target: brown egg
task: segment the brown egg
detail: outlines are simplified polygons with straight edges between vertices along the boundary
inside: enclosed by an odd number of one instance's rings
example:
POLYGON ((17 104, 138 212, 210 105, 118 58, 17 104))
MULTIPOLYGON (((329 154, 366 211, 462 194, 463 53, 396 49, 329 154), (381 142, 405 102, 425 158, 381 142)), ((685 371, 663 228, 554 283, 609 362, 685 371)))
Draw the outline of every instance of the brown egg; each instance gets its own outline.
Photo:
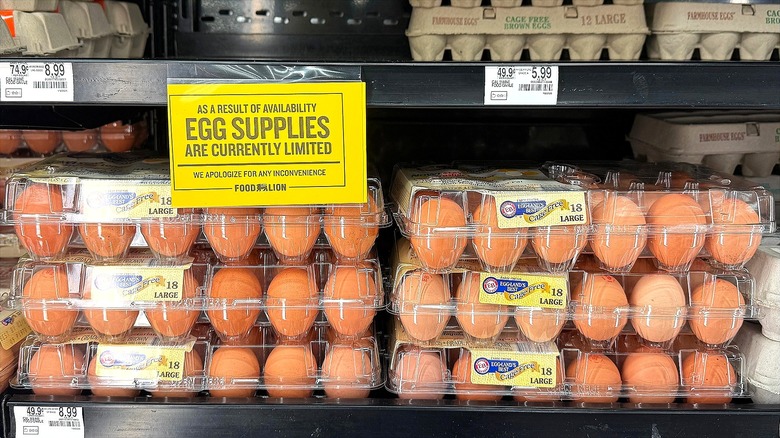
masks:
POLYGON ((369 194, 368 202, 364 204, 332 207, 326 210, 324 221, 324 230, 329 242, 336 254, 345 259, 365 259, 371 250, 378 234, 378 226, 380 219, 380 211, 376 203, 369 194))
POLYGON ((665 274, 648 274, 641 277, 631 290, 628 303, 639 313, 632 317, 632 326, 642 338, 652 342, 666 342, 672 340, 679 334, 685 323, 685 317, 687 313, 686 304, 686 294, 679 282, 675 277, 665 274))
POLYGON ((374 383, 374 365, 368 352, 356 344, 337 344, 331 345, 322 365, 322 374, 324 390, 328 398, 347 398, 351 399, 368 398, 370 391, 370 387, 374 383))
POLYGON ((541 227, 535 228, 532 243, 535 252, 540 259, 550 265, 565 264, 576 258, 587 243, 587 235, 580 227, 568 226, 556 226, 554 227, 541 227))
MULTIPOLYGON (((189 253, 200 232, 200 226, 193 220, 186 220, 182 221, 177 218, 169 219, 165 218, 159 219, 151 219, 145 222, 141 223, 140 228, 141 232, 151 251, 159 257, 166 258, 179 258, 189 253)), ((177 209, 177 216, 189 216, 195 213, 195 209, 177 209)))
POLYGON ((576 401, 591 403, 613 403, 617 401, 620 394, 622 382, 619 370, 609 358, 601 354, 590 353, 581 355, 568 366, 566 371, 567 379, 574 379, 573 395, 576 401))
POLYGON ((188 335, 198 319, 200 312, 191 301, 198 296, 198 289, 200 285, 198 280, 193 273, 191 269, 184 271, 182 293, 182 300, 179 302, 170 302, 164 301, 156 303, 153 308, 146 309, 145 314, 150 325, 161 338, 168 340, 174 340, 188 335))
MULTIPOLYGON (((128 335, 134 326, 139 314, 138 310, 115 309, 110 307, 91 307, 88 309, 84 309, 83 314, 94 331, 98 334, 100 338, 108 342, 116 342, 122 339, 128 335)), ((92 300, 92 283, 94 279, 88 278, 84 288, 83 300, 92 300)))
POLYGON ((623 385, 629 389, 629 401, 633 403, 674 403, 680 382, 678 369, 671 357, 662 353, 631 353, 625 360, 622 366, 623 385))
POLYGON ((32 151, 41 154, 49 154, 53 152, 61 142, 62 139, 60 131, 46 130, 22 130, 22 136, 25 142, 32 151))
POLYGON ((286 345, 282 344, 275 347, 268 356, 263 375, 267 391, 270 397, 308 398, 312 396, 317 370, 317 362, 308 345, 286 345))
POLYGON ((71 387, 74 376, 84 376, 84 356, 82 351, 73 344, 47 344, 42 346, 31 356, 29 364, 29 379, 33 392, 38 395, 67 396, 75 396, 81 393, 81 389, 71 387))
POLYGON ((481 288, 480 275, 475 272, 464 273, 463 279, 456 292, 456 319, 463 330, 469 335, 478 339, 491 339, 500 334, 509 319, 510 311, 508 307, 491 304, 480 304, 479 299, 481 288))
POLYGON ((628 305, 627 297, 620 283, 613 276, 596 274, 589 274, 584 282, 575 289, 575 300, 578 301, 573 317, 575 326, 583 335, 592 340, 599 341, 605 341, 617 336, 627 323, 626 309, 628 305))
POLYGON ((406 332, 414 339, 420 341, 428 341, 436 338, 442 333, 450 318, 448 306, 450 302, 450 291, 442 276, 417 270, 405 275, 398 287, 399 313, 401 322, 406 332))
POLYGON ((202 226, 205 236, 220 260, 227 261, 244 259, 249 253, 256 242, 262 230, 259 218, 261 210, 256 208, 209 208, 204 211, 211 218, 202 226))
POLYGON ((563 383, 564 381, 560 359, 556 359, 556 386, 551 388, 518 388, 513 391, 514 392, 513 399, 519 402, 548 402, 557 401, 562 398, 563 388, 563 383))
POLYGON ((705 235, 703 231, 695 231, 692 227, 706 225, 706 217, 700 206, 691 196, 683 194, 668 194, 655 201, 647 214, 647 222, 650 226, 648 242, 648 246, 651 252, 663 266, 673 269, 681 266, 685 266, 695 258, 703 247, 705 242, 705 235), (674 230, 681 226, 685 228, 674 230))
POLYGON ((70 333, 79 314, 78 310, 65 310, 63 305, 47 304, 46 300, 68 300, 69 294, 68 277, 64 265, 59 265, 55 267, 47 267, 37 270, 24 285, 22 305, 24 309, 24 316, 33 331, 48 339, 55 339, 70 333))
POLYGON ((467 349, 462 349, 460 356, 453 366, 452 371, 452 380, 454 381, 455 395, 458 400, 499 401, 508 388, 498 385, 482 385, 472 383, 471 376, 471 354, 467 349))
POLYGON ((524 252, 528 240, 522 228, 511 228, 499 229, 497 208, 495 198, 486 196, 473 214, 473 222, 476 226, 473 241, 474 250, 484 266, 492 268, 510 268, 515 265, 524 252))
POLYGON ((466 225, 465 214, 461 206, 449 199, 443 198, 431 198, 415 206, 411 216, 411 235, 410 242, 423 267, 434 270, 440 270, 449 268, 457 262, 465 249, 468 239, 465 235, 459 235, 461 231, 455 230, 441 231, 445 228, 458 228, 463 229, 466 225))
POLYGON ((390 371, 391 377, 395 382, 395 386, 398 392, 398 397, 402 399, 427 399, 434 400, 443 398, 446 387, 444 380, 447 373, 446 366, 438 352, 426 351, 414 347, 409 350, 402 352, 395 365, 395 369, 390 371))
POLYGON ((313 248, 320 233, 320 223, 319 216, 315 209, 306 207, 275 207, 266 209, 263 218, 266 236, 270 244, 280 259, 290 261, 302 261, 306 259, 313 248))
POLYGON ((37 183, 32 183, 25 188, 15 201, 13 209, 14 215, 17 222, 14 226, 16 234, 24 247, 34 256, 45 258, 55 257, 64 253, 73 233, 73 226, 53 218, 27 218, 17 216, 36 214, 54 216, 62 214, 64 210, 61 190, 59 185, 37 183))
POLYGON ((733 389, 737 382, 736 372, 724 354, 714 351, 694 352, 689 354, 684 358, 681 366, 682 372, 682 381, 683 389, 689 394, 686 398, 686 403, 709 404, 726 404, 731 402, 733 389))
POLYGON ((102 143, 109 152, 125 152, 131 149, 135 141, 135 133, 132 125, 124 125, 121 121, 117 121, 104 125, 99 128, 100 132, 100 138, 102 143))
POLYGON ((218 270, 212 279, 208 296, 212 301, 207 312, 210 322, 222 340, 246 337, 260 314, 260 306, 249 303, 243 304, 234 304, 234 301, 251 300, 262 300, 262 286, 252 269, 230 267, 226 267, 218 270), (212 302, 218 300, 223 302, 212 302))
POLYGON ((566 309, 531 309, 518 307, 515 312, 514 318, 517 325, 525 337, 534 342, 542 342, 553 341, 560 333, 567 320, 567 314, 566 309))
POLYGON ((209 378, 225 381, 225 389, 210 389, 209 391, 212 397, 252 397, 256 389, 250 382, 259 381, 260 373, 260 365, 255 354, 252 349, 240 347, 222 347, 213 352, 208 372, 209 378))
POLYGON ((74 152, 85 152, 94 149, 98 142, 98 129, 88 129, 81 131, 62 131, 62 139, 69 151, 74 152))
POLYGON ((740 267, 754 256, 761 241, 761 232, 752 232, 751 225, 760 225, 760 219, 757 213, 750 205, 738 199, 721 199, 721 202, 713 203, 712 221, 715 226, 715 234, 709 235, 706 240, 705 246, 715 260, 720 263, 729 267, 736 268, 740 267))
POLYGON ((114 260, 122 258, 126 255, 132 241, 136 233, 136 228, 135 224, 81 223, 78 228, 82 239, 85 245, 92 255, 98 260, 114 260))
POLYGON ((17 130, 5 129, 0 129, 0 154, 12 154, 21 146, 22 140, 22 135, 21 131, 17 130))
POLYGON ((607 269, 617 270, 633 264, 644 249, 647 238, 645 216, 636 204, 626 196, 609 196, 601 203, 592 209, 592 220, 596 229, 590 240, 590 244, 594 253, 607 269))
POLYGON ((298 337, 309 331, 313 325, 318 313, 318 292, 313 275, 307 269, 291 267, 283 270, 275 276, 268 287, 266 303, 266 314, 273 327, 280 335, 290 337, 298 337))
POLYGON ((184 372, 185 380, 181 382, 168 382, 162 381, 157 384, 158 389, 149 391, 153 397, 184 398, 196 396, 197 392, 192 390, 190 379, 197 378, 204 375, 204 365, 200 354, 194 348, 190 351, 185 353, 184 362, 184 372))
POLYGON ((117 382, 115 378, 111 377, 101 377, 97 376, 96 368, 98 359, 95 355, 90 362, 88 369, 88 377, 93 395, 101 397, 136 397, 140 394, 140 390, 122 386, 131 386, 134 384, 133 379, 129 379, 125 382, 117 382))
POLYGON ((336 265, 329 277, 324 290, 324 310, 330 324, 341 336, 358 336, 367 330, 373 321, 376 312, 375 308, 378 298, 378 293, 374 274, 368 265, 358 266, 346 266, 336 265))
POLYGON ((726 280, 716 279, 707 281, 695 288, 691 294, 690 327, 698 339, 709 345, 721 345, 730 341, 737 333, 743 324, 744 312, 742 308, 745 304, 744 298, 736 286, 726 280))

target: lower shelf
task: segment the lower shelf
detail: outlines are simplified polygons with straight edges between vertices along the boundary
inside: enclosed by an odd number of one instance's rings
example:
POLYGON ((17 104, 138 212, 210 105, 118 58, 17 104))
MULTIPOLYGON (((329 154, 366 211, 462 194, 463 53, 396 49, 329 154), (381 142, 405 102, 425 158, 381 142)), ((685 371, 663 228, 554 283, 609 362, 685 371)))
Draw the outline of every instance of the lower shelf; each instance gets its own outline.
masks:
POLYGON ((345 402, 323 399, 281 401, 277 399, 258 399, 220 402, 207 398, 201 398, 164 402, 150 398, 118 399, 79 397, 56 398, 25 395, 7 395, 3 401, 5 436, 15 437, 14 406, 55 407, 79 406, 83 408, 86 437, 185 436, 263 436, 270 432, 275 436, 350 437, 407 436, 480 436, 500 437, 525 436, 579 436, 708 437, 741 436, 777 438, 780 431, 780 405, 735 404, 729 407, 697 408, 687 405, 658 408, 639 408, 634 405, 580 406, 564 403, 529 406, 510 402, 490 403, 462 402, 452 400, 412 402, 394 399, 370 399, 345 402))

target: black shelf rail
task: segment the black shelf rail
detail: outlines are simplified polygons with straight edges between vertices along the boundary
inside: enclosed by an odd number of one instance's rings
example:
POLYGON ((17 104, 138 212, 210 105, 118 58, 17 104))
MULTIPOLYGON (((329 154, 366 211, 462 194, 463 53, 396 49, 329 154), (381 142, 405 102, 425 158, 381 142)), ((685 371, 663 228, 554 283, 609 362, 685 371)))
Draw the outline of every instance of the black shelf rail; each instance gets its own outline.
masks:
POLYGON ((271 433, 275 436, 349 437, 382 436, 480 436, 503 437, 527 436, 604 437, 664 437, 668 436, 699 437, 749 436, 753 438, 768 437, 776 438, 780 432, 780 406, 734 405, 728 407, 696 408, 686 405, 657 408, 637 408, 633 405, 575 406, 563 404, 530 406, 513 403, 460 402, 452 400, 411 402, 391 399, 372 399, 343 402, 325 399, 297 400, 261 399, 219 402, 204 398, 162 402, 149 399, 92 399, 88 397, 60 398, 20 395, 9 395, 3 400, 5 436, 15 437, 14 406, 64 407, 79 406, 83 408, 86 437, 175 436, 264 436, 271 433))
MULTIPOLYGON (((170 77, 180 78, 220 79, 241 78, 237 71, 291 66, 300 67, 307 66, 337 71, 356 72, 367 84, 367 105, 372 108, 415 107, 483 107, 484 91, 484 67, 492 63, 330 63, 321 64, 269 63, 263 62, 135 60, 120 61, 64 59, 73 63, 75 95, 75 105, 166 105, 166 81, 170 77)), ((780 109, 780 62, 705 62, 565 63, 550 63, 559 66, 560 75, 558 107, 597 108, 723 108, 780 109)))

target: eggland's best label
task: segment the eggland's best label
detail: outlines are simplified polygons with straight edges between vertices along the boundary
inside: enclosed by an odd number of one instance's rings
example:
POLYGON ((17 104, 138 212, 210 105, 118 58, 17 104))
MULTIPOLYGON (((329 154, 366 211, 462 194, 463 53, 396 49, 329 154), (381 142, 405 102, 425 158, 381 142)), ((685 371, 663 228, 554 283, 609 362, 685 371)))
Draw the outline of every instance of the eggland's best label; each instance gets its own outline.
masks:
POLYGON ((561 191, 559 192, 498 192, 494 195, 496 203, 498 228, 502 229, 511 228, 523 228, 566 225, 580 225, 588 223, 587 211, 584 191, 561 191))
POLYGON ((80 191, 80 213, 85 219, 96 222, 100 220, 161 218, 175 217, 177 210, 171 206, 171 190, 170 185, 156 183, 144 184, 140 182, 118 183, 102 180, 82 180, 80 191))
POLYGON ((526 353, 514 351, 500 351, 488 349, 470 349, 471 357, 471 382, 480 385, 495 385, 529 387, 546 388, 554 388, 558 384, 555 369, 558 353, 526 353))
POLYGON ((91 300, 103 302, 160 301, 182 301, 184 283, 184 269, 180 267, 112 266, 91 266, 88 277, 91 284, 91 300))
POLYGON ((31 329, 24 317, 21 310, 5 310, 0 313, 0 347, 8 351, 11 347, 27 337, 31 333, 31 329))
POLYGON ((562 275, 547 274, 541 275, 518 273, 506 273, 502 274, 479 272, 480 284, 479 302, 489 304, 556 309, 565 309, 567 305, 568 289, 568 283, 566 277, 562 275))
POLYGON ((96 373, 97 377, 116 377, 124 380, 131 379, 178 382, 184 379, 184 360, 187 346, 155 346, 99 344, 96 351, 97 362, 96 373))

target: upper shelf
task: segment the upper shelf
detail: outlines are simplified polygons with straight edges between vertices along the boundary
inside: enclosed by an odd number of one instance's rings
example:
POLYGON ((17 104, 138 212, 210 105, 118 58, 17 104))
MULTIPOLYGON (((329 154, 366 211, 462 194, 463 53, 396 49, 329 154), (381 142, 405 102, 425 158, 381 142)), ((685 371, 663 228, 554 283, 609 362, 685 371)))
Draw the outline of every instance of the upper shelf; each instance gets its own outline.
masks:
MULTIPOLYGON (((91 60, 63 60, 73 63, 75 104, 124 105, 165 105, 167 78, 232 79, 252 77, 254 72, 281 71, 285 66, 300 67, 308 66, 328 72, 335 80, 361 77, 367 84, 367 106, 375 107, 474 107, 483 105, 485 67, 496 63, 351 63, 303 64, 258 62, 137 60, 121 61, 91 60)), ((559 66, 560 75, 558 107, 631 107, 635 108, 682 107, 710 108, 715 107, 780 109, 780 62, 646 62, 624 63, 615 62, 581 63, 560 62, 547 64, 559 66)))

